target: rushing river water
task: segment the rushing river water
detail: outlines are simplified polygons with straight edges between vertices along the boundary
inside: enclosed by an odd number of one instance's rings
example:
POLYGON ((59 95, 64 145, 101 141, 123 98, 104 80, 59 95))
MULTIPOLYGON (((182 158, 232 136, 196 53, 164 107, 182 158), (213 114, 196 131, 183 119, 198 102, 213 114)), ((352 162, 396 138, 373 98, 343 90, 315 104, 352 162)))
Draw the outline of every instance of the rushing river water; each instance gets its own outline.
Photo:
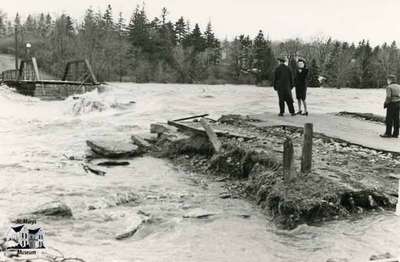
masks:
MULTIPOLYGON (((148 133, 149 123, 209 112, 214 119, 225 113, 237 113, 248 114, 276 110, 276 96, 272 89, 249 86, 214 86, 111 83, 101 95, 95 92, 84 95, 86 104, 70 98, 64 101, 46 102, 16 94, 0 86, 0 234, 5 233, 10 224, 10 218, 26 212, 38 205, 54 200, 63 201, 71 207, 74 215, 72 220, 52 220, 38 221, 46 232, 46 244, 62 251, 66 256, 83 258, 87 261, 241 261, 325 261, 329 258, 347 258, 351 261, 367 261, 371 254, 387 252, 400 256, 400 219, 390 212, 358 220, 326 223, 322 226, 301 226, 291 232, 278 230, 257 207, 245 200, 235 199, 222 200, 218 196, 223 190, 220 183, 205 180, 201 176, 180 171, 175 168, 167 161, 146 157, 130 160, 130 166, 106 169, 107 174, 104 178, 85 173, 79 161, 68 160, 65 156, 83 157, 87 149, 84 140, 96 138, 126 138, 135 133, 148 133), (126 231, 138 219, 137 210, 148 212, 158 218, 158 222, 147 226, 131 238, 121 241, 115 240, 115 236, 126 231), (186 219, 182 216, 193 208, 201 208, 217 214, 213 217, 205 220, 186 219), (117 205, 118 199, 133 193, 139 196, 138 204, 117 205), (89 206, 96 206, 97 210, 90 210, 89 206)), ((385 90, 311 89, 309 93, 309 112, 335 112, 344 110, 383 114, 382 102, 385 90)))

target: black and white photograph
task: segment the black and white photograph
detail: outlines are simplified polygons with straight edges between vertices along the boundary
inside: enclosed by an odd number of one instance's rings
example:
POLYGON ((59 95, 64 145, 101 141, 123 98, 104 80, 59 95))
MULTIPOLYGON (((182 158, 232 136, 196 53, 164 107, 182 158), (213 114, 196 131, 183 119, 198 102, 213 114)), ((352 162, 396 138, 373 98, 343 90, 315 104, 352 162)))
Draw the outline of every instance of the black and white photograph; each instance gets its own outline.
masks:
POLYGON ((400 26, 400 2, 395 0, 370 1, 362 0, 137 0, 0 0, 0 262, 361 262, 400 262, 400 26))

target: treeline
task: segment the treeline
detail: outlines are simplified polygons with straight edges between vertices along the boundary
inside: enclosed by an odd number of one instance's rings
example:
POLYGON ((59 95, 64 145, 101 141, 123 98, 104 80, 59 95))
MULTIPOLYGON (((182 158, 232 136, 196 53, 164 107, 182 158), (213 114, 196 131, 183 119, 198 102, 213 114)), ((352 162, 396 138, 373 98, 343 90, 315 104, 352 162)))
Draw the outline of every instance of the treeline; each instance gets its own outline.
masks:
POLYGON ((50 14, 28 15, 23 22, 18 14, 13 20, 8 19, 5 13, 0 12, 0 52, 14 54, 15 50, 14 35, 17 30, 19 50, 23 50, 26 42, 32 43, 31 53, 38 59, 40 69, 61 78, 66 61, 88 57, 100 81, 121 81, 179 83, 206 83, 211 84, 224 83, 270 85, 277 56, 288 56, 291 68, 295 70, 297 57, 303 57, 307 62, 310 69, 309 86, 317 86, 324 85, 334 87, 369 88, 382 87, 385 83, 385 76, 390 73, 400 77, 399 50, 395 42, 373 47, 365 40, 357 44, 338 41, 328 38, 320 38, 307 42, 297 39, 280 42, 273 42, 265 36, 261 30, 253 37, 246 35, 240 35, 231 40, 220 41, 215 35, 210 21, 202 31, 198 23, 193 24, 182 17, 175 21, 169 20, 167 8, 163 8, 159 17, 149 19, 143 7, 138 6, 134 11, 129 21, 125 21, 121 12, 117 18, 113 16, 112 8, 109 4, 104 12, 88 9, 82 21, 77 21, 66 13, 53 18, 50 14))

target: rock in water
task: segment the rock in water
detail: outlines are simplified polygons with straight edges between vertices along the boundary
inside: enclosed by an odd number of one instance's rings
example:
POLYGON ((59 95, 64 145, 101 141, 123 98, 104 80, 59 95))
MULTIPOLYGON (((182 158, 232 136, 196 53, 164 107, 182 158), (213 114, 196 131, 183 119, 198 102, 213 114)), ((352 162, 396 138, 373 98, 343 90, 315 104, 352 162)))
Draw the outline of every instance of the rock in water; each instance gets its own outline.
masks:
POLYGON ((190 211, 183 216, 185 218, 199 218, 197 219, 207 218, 216 214, 214 213, 212 213, 206 210, 204 210, 200 208, 195 208, 190 211))
POLYGON ((135 145, 127 141, 118 141, 98 140, 94 141, 88 140, 86 142, 88 146, 92 151, 98 155, 109 158, 116 158, 132 156, 139 154, 138 150, 138 146, 135 145))
POLYGON ((35 217, 39 216, 40 217, 45 216, 43 217, 64 218, 70 218, 73 216, 71 208, 64 203, 57 201, 53 201, 55 202, 50 202, 42 205, 37 208, 36 209, 36 210, 30 213, 29 214, 29 215, 33 215, 35 217))

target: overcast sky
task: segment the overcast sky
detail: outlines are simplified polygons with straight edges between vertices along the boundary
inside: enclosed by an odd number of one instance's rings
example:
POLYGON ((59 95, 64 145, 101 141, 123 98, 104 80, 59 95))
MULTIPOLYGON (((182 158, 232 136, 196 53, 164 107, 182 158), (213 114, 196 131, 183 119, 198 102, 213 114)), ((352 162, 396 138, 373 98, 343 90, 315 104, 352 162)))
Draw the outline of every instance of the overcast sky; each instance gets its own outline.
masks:
MULTIPOLYGON (((145 6, 149 17, 159 16, 161 8, 165 6, 169 11, 169 16, 173 21, 182 16, 193 22, 199 22, 203 29, 208 21, 212 22, 215 32, 219 38, 231 37, 241 34, 249 34, 253 36, 261 29, 273 40, 281 40, 289 38, 299 37, 307 40, 317 35, 331 36, 337 39, 357 42, 363 38, 368 39, 375 44, 400 40, 400 1, 396 0, 281 0, 145 0, 145 6)), ((17 11, 25 16, 29 13, 49 12, 53 14, 67 13, 78 19, 82 18, 85 9, 91 6, 95 9, 104 10, 107 4, 112 4, 115 16, 122 10, 124 16, 129 17, 137 4, 142 4, 143 0, 13 0, 0 0, 0 8, 13 18, 17 11)))

